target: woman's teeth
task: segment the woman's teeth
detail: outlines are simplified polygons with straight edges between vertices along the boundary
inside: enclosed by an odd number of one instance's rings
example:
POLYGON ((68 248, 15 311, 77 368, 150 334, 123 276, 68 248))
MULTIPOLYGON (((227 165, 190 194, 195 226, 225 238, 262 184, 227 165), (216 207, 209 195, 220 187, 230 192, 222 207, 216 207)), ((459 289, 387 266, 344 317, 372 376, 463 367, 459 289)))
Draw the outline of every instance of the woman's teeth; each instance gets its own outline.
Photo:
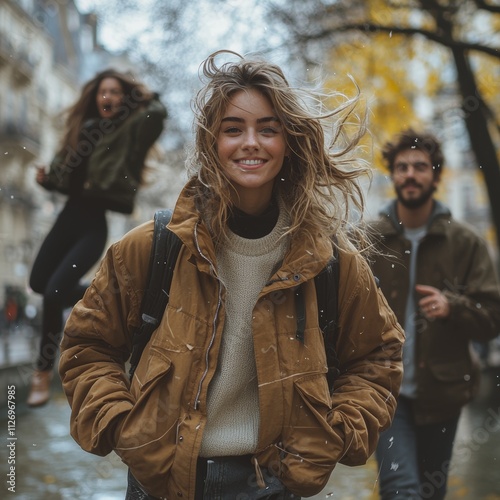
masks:
POLYGON ((244 160, 240 161, 240 163, 248 165, 256 165, 261 163, 263 161, 259 160, 244 160))

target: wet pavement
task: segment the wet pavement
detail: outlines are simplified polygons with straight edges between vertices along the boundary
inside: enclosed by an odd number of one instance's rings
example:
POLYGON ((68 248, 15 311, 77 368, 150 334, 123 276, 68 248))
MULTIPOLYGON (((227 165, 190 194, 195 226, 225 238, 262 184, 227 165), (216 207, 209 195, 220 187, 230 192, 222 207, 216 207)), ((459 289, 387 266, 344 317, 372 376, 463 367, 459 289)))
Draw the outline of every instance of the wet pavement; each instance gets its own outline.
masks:
MULTIPOLYGON (((68 404, 62 393, 57 392, 49 405, 35 409, 29 409, 20 403, 18 407, 15 448, 15 493, 11 496, 17 500, 66 500, 73 499, 108 500, 123 499, 126 481, 126 469, 116 455, 112 454, 107 457, 97 457, 83 452, 68 434, 68 425, 70 412, 68 404)), ((8 481, 0 494, 0 498, 7 498, 9 483, 8 481)), ((7 436, 7 423, 2 420, 3 436, 7 436)), ((1 458, 3 467, 7 468, 8 455, 1 458)))
MULTIPOLYGON (((49 404, 42 408, 30 409, 24 404, 26 388, 22 387, 28 365, 18 358, 18 366, 12 365, 10 374, 3 377, 1 391, 7 395, 6 377, 16 386, 15 426, 8 425, 8 408, 0 405, 0 435, 3 442, 0 455, 0 470, 4 478, 9 470, 9 459, 15 458, 15 493, 8 491, 9 481, 4 482, 0 491, 0 498, 14 498, 18 500, 65 500, 69 499, 116 500, 124 498, 126 487, 126 468, 115 454, 104 457, 97 457, 82 451, 69 435, 69 407, 57 381, 54 385, 54 395, 49 404)), ((460 423, 452 463, 447 500, 500 500, 500 367, 484 371, 481 392, 478 398, 464 409, 460 423)), ((372 457, 365 466, 353 467, 338 466, 323 492, 311 498, 315 500, 325 499, 344 500, 377 500, 377 465, 372 457)), ((5 370, 5 366, 0 365, 0 370, 5 370)))

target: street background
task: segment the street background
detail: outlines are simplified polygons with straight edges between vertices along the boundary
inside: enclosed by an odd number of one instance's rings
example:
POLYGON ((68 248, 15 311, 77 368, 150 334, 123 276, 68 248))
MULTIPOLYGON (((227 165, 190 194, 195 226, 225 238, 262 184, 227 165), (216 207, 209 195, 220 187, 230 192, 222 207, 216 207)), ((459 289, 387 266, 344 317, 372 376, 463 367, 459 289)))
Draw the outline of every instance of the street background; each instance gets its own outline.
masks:
MULTIPOLYGON (((69 435, 69 407, 54 380, 54 397, 46 407, 30 410, 24 405, 39 331, 41 298, 28 287, 29 274, 36 253, 66 198, 59 194, 46 192, 36 184, 34 164, 49 163, 56 151, 63 126, 62 111, 75 101, 84 82, 106 67, 132 72, 160 94, 169 111, 166 129, 158 145, 158 157, 152 158, 149 182, 138 194, 136 210, 129 216, 108 213, 109 244, 154 214, 157 208, 172 207, 185 180, 185 149, 192 141, 192 111, 189 102, 199 86, 198 66, 213 50, 228 49, 243 53, 260 52, 282 66, 293 84, 318 83, 352 98, 358 89, 369 104, 370 124, 364 149, 374 177, 366 188, 367 218, 373 217, 394 191, 380 160, 381 144, 404 126, 429 128, 442 141, 447 161, 438 198, 450 207, 455 218, 469 223, 486 239, 497 262, 500 238, 500 147, 499 36, 500 10, 497 2, 440 2, 377 0, 168 0, 0 0, 0 441, 0 471, 4 479, 9 466, 7 388, 15 385, 15 493, 9 493, 7 481, 1 483, 0 498, 39 500, 78 499, 102 500, 123 499, 126 481, 125 468, 114 454, 100 459, 83 452, 69 435)), ((497 340, 484 364, 482 394, 463 411, 449 481, 449 500, 500 500, 500 348, 497 340)), ((353 468, 338 466, 325 490, 313 499, 377 500, 377 465, 372 458, 365 466, 353 468)))
MULTIPOLYGON (((29 329, 20 329, 6 340, 4 335, 0 337, 0 438, 2 442, 0 460, 3 479, 8 470, 8 436, 6 396, 8 385, 16 385, 16 483, 15 494, 7 490, 8 484, 4 482, 0 491, 0 498, 12 498, 18 500, 123 500, 126 488, 126 468, 114 453, 104 457, 97 457, 84 452, 69 435, 70 408, 56 378, 53 383, 54 396, 47 406, 31 410, 24 404, 31 368, 33 346, 37 339, 29 329), (9 343, 8 356, 4 349, 9 343)), ((500 500, 500 364, 484 369, 480 394, 474 402, 465 407, 460 422, 452 463, 447 500, 500 500)), ((338 500, 377 500, 377 464, 372 456, 366 465, 358 467, 338 466, 334 471, 328 484, 321 493, 311 498, 315 500, 325 499, 338 500)))

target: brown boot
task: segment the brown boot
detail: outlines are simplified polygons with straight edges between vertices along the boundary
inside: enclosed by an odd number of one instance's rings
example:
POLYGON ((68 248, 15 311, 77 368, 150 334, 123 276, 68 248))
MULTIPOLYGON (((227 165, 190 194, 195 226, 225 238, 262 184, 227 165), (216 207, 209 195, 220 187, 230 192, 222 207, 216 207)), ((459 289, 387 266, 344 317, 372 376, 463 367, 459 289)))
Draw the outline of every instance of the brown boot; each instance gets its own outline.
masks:
POLYGON ((32 377, 30 393, 28 397, 27 404, 32 407, 35 407, 43 405, 49 401, 50 397, 50 387, 53 375, 53 370, 43 371, 35 370, 32 377))

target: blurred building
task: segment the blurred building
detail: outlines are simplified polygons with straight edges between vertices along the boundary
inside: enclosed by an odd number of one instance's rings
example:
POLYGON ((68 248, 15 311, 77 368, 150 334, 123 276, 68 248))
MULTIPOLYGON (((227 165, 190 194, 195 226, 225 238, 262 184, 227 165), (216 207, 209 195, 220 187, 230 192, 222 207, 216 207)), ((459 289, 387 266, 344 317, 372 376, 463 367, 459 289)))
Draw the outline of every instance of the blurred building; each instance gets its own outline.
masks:
POLYGON ((0 179, 0 308, 4 301, 6 289, 13 286, 25 287, 33 252, 46 228, 33 217, 37 207, 43 204, 40 189, 34 189, 34 161, 48 161, 57 143, 58 131, 61 126, 56 114, 73 100, 78 88, 78 75, 75 71, 81 54, 75 48, 75 38, 57 38, 47 28, 48 23, 65 27, 70 35, 73 28, 71 21, 78 15, 71 1, 67 3, 74 8, 67 12, 58 8, 63 2, 12 1, 3 0, 0 4, 0 179))
MULTIPOLYGON (((97 34, 98 20, 93 13, 81 14, 72 0, 0 0, 0 310, 2 310, 10 290, 18 290, 29 295, 28 280, 32 262, 40 244, 50 228, 64 200, 63 196, 43 190, 35 181, 35 163, 47 165, 55 153, 64 124, 62 113, 78 97, 82 84, 106 67, 112 66, 119 70, 135 69, 135 65, 123 54, 111 54, 99 45, 97 34)), ((142 194, 141 203, 143 207, 130 218, 110 214, 110 240, 116 239, 132 226, 150 217, 157 206, 172 206, 175 191, 180 189, 182 163, 174 156, 172 174, 166 166, 161 150, 152 173, 169 171, 163 180, 155 178, 152 198, 142 194), (153 194, 162 185, 171 196, 164 199, 164 203, 153 194)))

